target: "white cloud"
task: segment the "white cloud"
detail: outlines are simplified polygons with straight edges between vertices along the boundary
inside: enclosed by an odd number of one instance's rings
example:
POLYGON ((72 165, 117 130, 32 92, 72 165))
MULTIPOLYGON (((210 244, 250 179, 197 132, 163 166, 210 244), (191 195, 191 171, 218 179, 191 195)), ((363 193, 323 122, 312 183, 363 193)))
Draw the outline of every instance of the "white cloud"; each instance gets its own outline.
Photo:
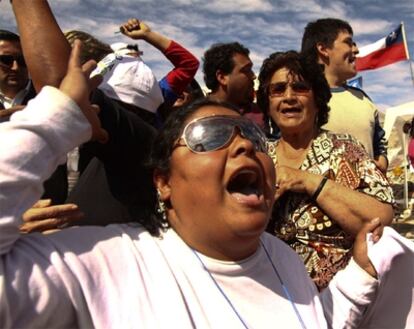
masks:
POLYGON ((360 35, 368 35, 373 34, 380 35, 378 39, 382 37, 381 35, 386 36, 394 27, 395 23, 382 19, 351 19, 350 23, 354 31, 355 36, 357 37, 360 35))
POLYGON ((370 71, 366 71, 360 72, 364 80, 364 89, 375 102, 385 108, 398 105, 410 101, 414 101, 414 86, 410 76, 409 62, 400 62, 382 68, 370 71))
POLYGON ((215 0, 208 2, 201 7, 207 10, 215 12, 223 13, 246 12, 244 13, 251 12, 263 12, 272 10, 272 4, 265 0, 240 0, 236 1, 230 0, 215 0))
POLYGON ((291 11, 295 13, 301 20, 308 21, 314 20, 319 18, 328 17, 336 17, 346 19, 348 11, 346 3, 342 1, 335 1, 323 2, 316 0, 300 0, 294 1, 294 6, 290 0, 283 0, 280 8, 285 11, 291 11))
POLYGON ((0 27, 2 29, 6 29, 15 32, 17 31, 14 15, 11 9, 11 4, 7 1, 0 1, 1 22, 1 26, 0 27))

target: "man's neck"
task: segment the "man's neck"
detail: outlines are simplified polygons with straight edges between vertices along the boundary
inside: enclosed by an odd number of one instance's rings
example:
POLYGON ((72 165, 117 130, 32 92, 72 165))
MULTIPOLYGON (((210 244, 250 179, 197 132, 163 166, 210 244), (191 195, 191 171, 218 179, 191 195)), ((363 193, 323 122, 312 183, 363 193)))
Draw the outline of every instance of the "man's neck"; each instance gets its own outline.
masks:
POLYGON ((0 91, 2 95, 10 99, 14 99, 18 93, 21 89, 19 90, 15 89, 17 88, 3 87, 5 88, 0 88, 0 91))
POLYGON ((330 88, 334 88, 341 87, 346 83, 346 80, 344 80, 333 74, 330 74, 328 70, 327 71, 325 67, 325 77, 327 81, 330 88))
POLYGON ((228 102, 229 102, 228 98, 226 93, 220 89, 219 89, 215 91, 210 93, 208 96, 208 98, 215 101, 228 102))

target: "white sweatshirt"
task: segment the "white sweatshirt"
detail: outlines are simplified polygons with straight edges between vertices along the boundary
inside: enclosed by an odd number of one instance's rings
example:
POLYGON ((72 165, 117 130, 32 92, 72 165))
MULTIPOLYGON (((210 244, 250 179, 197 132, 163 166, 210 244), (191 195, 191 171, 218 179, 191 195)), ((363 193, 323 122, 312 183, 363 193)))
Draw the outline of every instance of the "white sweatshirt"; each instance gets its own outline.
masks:
POLYGON ((72 228, 48 235, 34 234, 20 235, 18 229, 22 213, 38 199, 42 192, 42 183, 64 159, 67 151, 87 140, 91 134, 90 126, 75 103, 56 89, 47 86, 22 112, 14 114, 11 121, 0 125, 0 280, 0 328, 58 328, 62 327, 97 328, 243 328, 242 319, 249 328, 301 328, 301 320, 307 328, 344 327, 354 327, 359 323, 367 306, 374 298, 378 283, 353 262, 336 276, 322 296, 318 295, 299 257, 286 245, 276 238, 264 233, 261 238, 262 244, 254 255, 243 261, 235 263, 218 261, 201 255, 197 256, 173 230, 169 230, 160 238, 154 238, 138 224, 72 228))

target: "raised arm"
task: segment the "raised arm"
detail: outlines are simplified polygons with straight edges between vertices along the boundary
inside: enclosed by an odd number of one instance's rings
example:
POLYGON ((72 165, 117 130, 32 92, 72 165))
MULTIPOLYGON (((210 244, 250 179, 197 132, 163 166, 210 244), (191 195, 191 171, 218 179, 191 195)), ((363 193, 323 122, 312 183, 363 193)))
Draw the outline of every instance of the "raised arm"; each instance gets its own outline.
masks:
POLYGON ((174 65, 174 69, 167 74, 160 82, 161 89, 162 89, 164 98, 167 102, 172 103, 176 100, 177 96, 182 93, 193 79, 199 67, 199 62, 195 56, 182 46, 157 32, 151 30, 148 25, 134 18, 129 20, 120 27, 121 32, 132 39, 140 39, 144 40, 164 53, 167 59, 174 65))
POLYGON ((125 35, 131 38, 136 40, 141 39, 147 42, 161 51, 161 52, 165 52, 170 45, 171 40, 157 32, 151 30, 149 26, 145 23, 135 18, 131 18, 125 23, 120 26, 120 31, 125 35))
POLYGON ((12 4, 17 23, 24 55, 33 83, 37 92, 45 85, 59 87, 60 83, 65 75, 70 52, 70 46, 61 31, 56 21, 46 0, 35 0, 31 1, 19 0, 14 0, 12 4))

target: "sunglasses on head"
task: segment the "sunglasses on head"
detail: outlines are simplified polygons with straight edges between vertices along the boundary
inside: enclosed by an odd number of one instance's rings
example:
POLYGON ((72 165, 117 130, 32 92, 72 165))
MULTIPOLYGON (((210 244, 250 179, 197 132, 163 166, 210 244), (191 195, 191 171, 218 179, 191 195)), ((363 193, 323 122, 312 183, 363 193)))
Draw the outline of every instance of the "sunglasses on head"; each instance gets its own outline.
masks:
POLYGON ((243 138, 247 139, 253 143, 256 151, 261 152, 266 152, 266 136, 256 124, 250 120, 242 117, 222 116, 209 116, 192 121, 185 126, 183 133, 180 138, 184 140, 185 145, 178 144, 175 146, 187 146, 193 153, 203 153, 217 150, 227 146, 232 139, 236 132, 239 132, 243 138))
POLYGON ((21 55, 17 56, 9 55, 2 54, 4 55, 0 55, 0 64, 11 68, 13 65, 14 61, 16 61, 17 62, 19 66, 26 67, 26 64, 23 56, 21 55))
POLYGON ((285 82, 280 82, 274 83, 269 85, 269 96, 272 97, 279 97, 284 96, 288 87, 289 86, 290 86, 293 92, 297 95, 305 95, 309 93, 311 89, 310 85, 307 82, 303 81, 295 81, 291 83, 285 82))

